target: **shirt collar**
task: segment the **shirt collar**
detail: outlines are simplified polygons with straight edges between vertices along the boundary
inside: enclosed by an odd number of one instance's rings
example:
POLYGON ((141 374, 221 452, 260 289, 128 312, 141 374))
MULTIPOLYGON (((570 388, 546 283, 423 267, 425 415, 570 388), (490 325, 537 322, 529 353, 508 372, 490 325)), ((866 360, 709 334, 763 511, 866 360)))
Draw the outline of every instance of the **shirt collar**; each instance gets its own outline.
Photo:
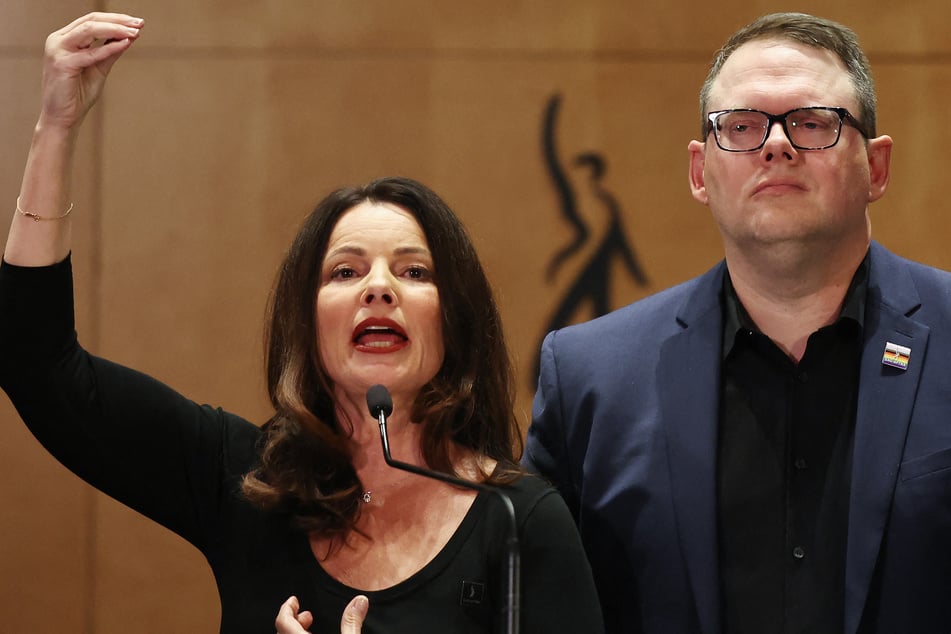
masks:
MULTIPOLYGON (((760 332, 737 297, 727 268, 726 273, 723 278, 722 296, 724 309, 722 339, 722 354, 721 359, 726 359, 734 344, 738 332, 742 330, 760 332)), ((854 274, 846 294, 842 309, 836 323, 840 323, 843 319, 849 319, 858 324, 860 331, 864 326, 865 307, 868 284, 869 255, 868 251, 854 274)))

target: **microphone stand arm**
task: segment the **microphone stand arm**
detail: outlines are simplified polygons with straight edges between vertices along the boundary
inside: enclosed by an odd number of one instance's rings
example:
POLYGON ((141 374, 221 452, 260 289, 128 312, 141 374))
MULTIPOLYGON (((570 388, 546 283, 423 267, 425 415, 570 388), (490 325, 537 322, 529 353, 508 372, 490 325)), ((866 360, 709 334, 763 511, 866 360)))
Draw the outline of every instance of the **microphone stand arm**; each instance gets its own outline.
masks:
POLYGON ((520 599, 520 552, 516 517, 513 505, 509 497, 497 488, 461 479, 441 472, 424 469, 412 464, 396 460, 391 457, 386 426, 386 413, 382 409, 378 412, 381 440, 385 461, 389 466, 425 477, 432 478, 460 487, 493 493, 501 500, 509 519, 509 528, 506 549, 507 560, 506 569, 507 587, 505 611, 505 634, 518 634, 520 623, 519 613, 520 599))

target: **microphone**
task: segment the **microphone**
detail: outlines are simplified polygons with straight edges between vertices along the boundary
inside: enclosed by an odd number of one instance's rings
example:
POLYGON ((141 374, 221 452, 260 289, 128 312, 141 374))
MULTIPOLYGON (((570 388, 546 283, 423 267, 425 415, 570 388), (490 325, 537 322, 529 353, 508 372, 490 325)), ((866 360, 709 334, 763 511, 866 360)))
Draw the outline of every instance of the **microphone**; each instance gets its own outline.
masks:
POLYGON ((392 414, 393 407, 392 398, 387 388, 380 384, 375 384, 369 388, 366 394, 366 400, 371 416, 380 421, 380 426, 385 427, 385 418, 392 414))
POLYGON ((366 395, 367 406, 371 415, 378 420, 385 462, 391 467, 465 488, 496 494, 502 502, 509 519, 509 534, 506 543, 507 565, 506 569, 507 587, 504 616, 506 634, 519 634, 520 582, 520 556, 515 511, 510 498, 498 488, 466 480, 441 472, 427 469, 408 463, 393 459, 390 453, 386 425, 386 419, 393 411, 392 397, 385 386, 377 384, 369 388, 366 395))

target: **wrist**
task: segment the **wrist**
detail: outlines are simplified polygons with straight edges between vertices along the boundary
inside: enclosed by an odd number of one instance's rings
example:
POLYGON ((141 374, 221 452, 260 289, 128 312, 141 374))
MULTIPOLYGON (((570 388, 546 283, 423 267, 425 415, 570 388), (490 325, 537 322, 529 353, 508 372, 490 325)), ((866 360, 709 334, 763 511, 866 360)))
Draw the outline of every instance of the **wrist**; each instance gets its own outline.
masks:
POLYGON ((65 125, 53 118, 45 117, 41 115, 34 127, 33 136, 33 145, 38 143, 64 145, 71 148, 75 143, 80 128, 78 124, 72 125, 65 125))

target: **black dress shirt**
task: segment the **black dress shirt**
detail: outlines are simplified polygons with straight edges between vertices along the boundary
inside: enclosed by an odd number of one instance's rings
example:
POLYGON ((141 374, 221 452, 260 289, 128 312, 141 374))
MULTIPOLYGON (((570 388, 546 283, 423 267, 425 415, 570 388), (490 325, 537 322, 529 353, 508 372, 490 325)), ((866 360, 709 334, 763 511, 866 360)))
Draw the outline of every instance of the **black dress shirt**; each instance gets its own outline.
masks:
POLYGON ((843 628, 845 563, 851 459, 868 265, 866 259, 855 273, 837 321, 810 334, 804 355, 797 365, 764 334, 759 332, 737 298, 727 274, 724 285, 725 306, 717 474, 720 591, 724 634, 841 634, 843 628))

